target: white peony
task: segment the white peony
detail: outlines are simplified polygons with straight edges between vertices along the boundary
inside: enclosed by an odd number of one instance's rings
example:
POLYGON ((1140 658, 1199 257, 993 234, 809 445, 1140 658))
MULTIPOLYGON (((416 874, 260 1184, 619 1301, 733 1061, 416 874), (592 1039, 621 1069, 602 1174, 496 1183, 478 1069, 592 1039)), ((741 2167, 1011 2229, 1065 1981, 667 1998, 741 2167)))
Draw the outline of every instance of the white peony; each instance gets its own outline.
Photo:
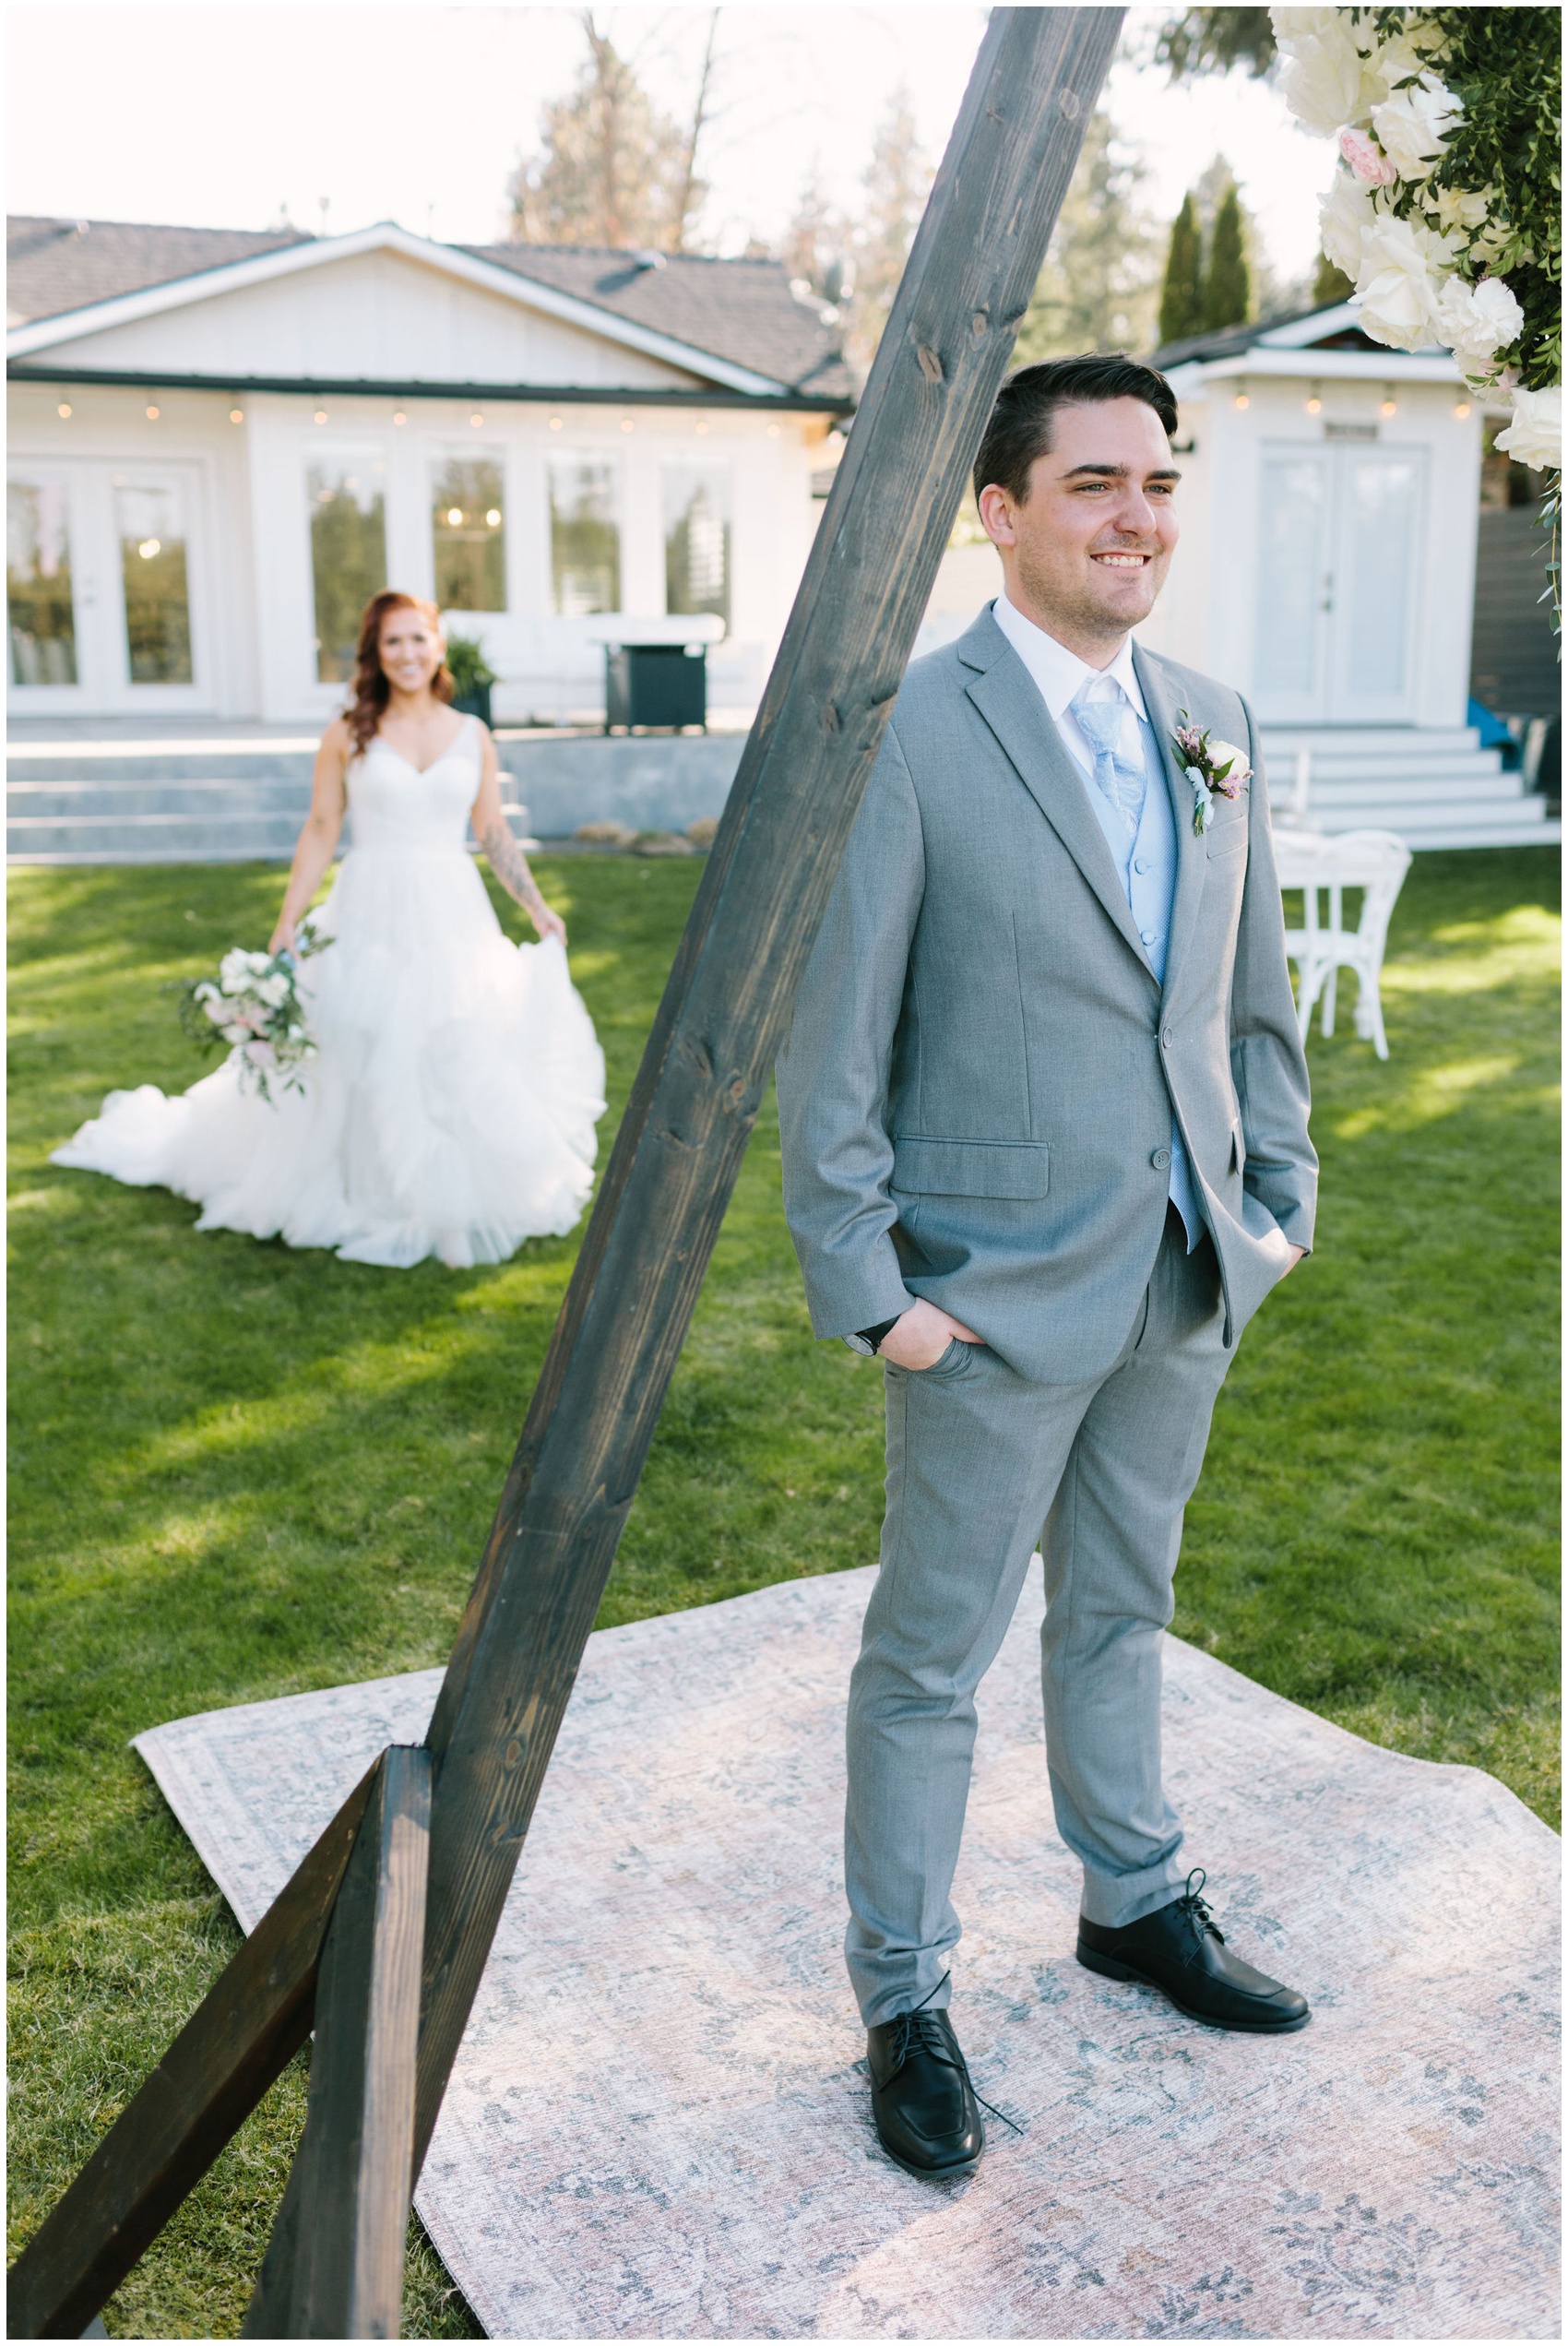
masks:
POLYGON ((1515 388, 1513 392, 1513 420, 1506 429, 1496 435, 1494 446, 1516 460, 1539 470, 1562 468, 1562 388, 1560 385, 1536 390, 1515 388))
POLYGON ((1452 256, 1444 240, 1415 221, 1378 213, 1364 238, 1355 293, 1361 327, 1373 339, 1391 347, 1413 351, 1439 343, 1438 305, 1442 283, 1452 269, 1452 256))
POLYGON ((285 972, 276 972, 259 980, 254 990, 260 999, 273 1007, 279 1007, 288 999, 291 989, 291 981, 285 972))
POLYGON ((232 995, 245 991, 249 978, 249 956, 244 949, 236 947, 225 954, 220 961, 219 974, 220 983, 224 994, 232 995))
POLYGON ((1353 37, 1348 11, 1324 7, 1301 8, 1275 7, 1270 11, 1280 54, 1285 62, 1282 88, 1289 109, 1309 131, 1332 137, 1341 126, 1364 121, 1370 101, 1365 60, 1353 37))
POLYGON ((1503 280, 1490 277, 1472 286, 1454 275, 1443 286, 1438 304, 1438 330, 1466 375, 1490 372, 1496 352, 1513 344, 1524 326, 1524 311, 1503 280))
POLYGON ((1372 125, 1384 153, 1403 179, 1417 180, 1429 176, 1432 163, 1446 151, 1446 134, 1463 115, 1463 105, 1434 74, 1428 72, 1372 111, 1372 125))
POLYGON ((1332 185, 1320 205, 1320 236, 1323 251, 1330 261, 1354 280, 1360 273, 1364 235, 1373 223, 1374 212, 1371 190, 1346 167, 1336 170, 1332 185))

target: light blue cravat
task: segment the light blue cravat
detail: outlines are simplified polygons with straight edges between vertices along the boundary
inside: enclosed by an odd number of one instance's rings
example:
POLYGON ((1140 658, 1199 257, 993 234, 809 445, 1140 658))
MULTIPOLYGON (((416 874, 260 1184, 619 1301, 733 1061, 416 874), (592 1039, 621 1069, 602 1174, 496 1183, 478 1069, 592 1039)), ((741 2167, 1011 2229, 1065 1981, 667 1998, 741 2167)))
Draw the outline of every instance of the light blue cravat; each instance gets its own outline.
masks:
POLYGON ((1126 823, 1130 835, 1136 835, 1142 816, 1147 777, 1142 761, 1134 765, 1117 753, 1124 710, 1129 705, 1119 684, 1112 697, 1091 700, 1086 697, 1093 686, 1087 685, 1072 703, 1072 712, 1094 755, 1094 783, 1126 823))

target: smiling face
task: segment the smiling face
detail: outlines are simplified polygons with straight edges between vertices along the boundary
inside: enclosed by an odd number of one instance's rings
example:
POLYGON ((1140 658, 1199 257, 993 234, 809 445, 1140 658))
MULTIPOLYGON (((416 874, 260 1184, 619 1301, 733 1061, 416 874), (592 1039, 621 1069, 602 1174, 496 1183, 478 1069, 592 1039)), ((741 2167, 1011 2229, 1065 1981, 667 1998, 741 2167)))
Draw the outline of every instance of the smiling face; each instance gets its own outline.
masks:
POLYGON ((386 613, 378 636, 378 654, 382 670, 394 692, 416 696, 427 690, 442 662, 444 649, 439 634, 423 614, 417 610, 402 606, 386 613))
POLYGON ((980 517, 1001 555, 1009 599, 1022 613, 1096 668, 1111 664, 1131 627, 1147 615, 1164 582, 1179 532, 1173 500, 1178 479, 1165 430, 1154 410, 1137 398, 1058 407, 1051 419, 1052 447, 1030 465, 1028 497, 1020 503, 1004 487, 990 484, 980 494, 980 517))

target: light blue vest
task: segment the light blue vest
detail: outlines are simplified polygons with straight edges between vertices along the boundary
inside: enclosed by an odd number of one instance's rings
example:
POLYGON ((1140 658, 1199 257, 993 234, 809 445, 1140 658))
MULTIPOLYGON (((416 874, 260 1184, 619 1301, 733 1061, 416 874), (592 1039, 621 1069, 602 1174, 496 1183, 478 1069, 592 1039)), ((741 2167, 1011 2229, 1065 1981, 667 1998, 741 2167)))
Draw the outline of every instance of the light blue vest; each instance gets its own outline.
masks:
MULTIPOLYGON (((1156 977, 1163 983, 1178 865, 1178 848, 1170 794, 1156 735, 1146 718, 1138 718, 1147 783, 1136 838, 1130 837, 1124 820, 1092 780, 1084 776, 1084 787, 1110 848, 1125 895, 1156 977)), ((1182 1216, 1192 1252, 1204 1234, 1206 1226, 1191 1166, 1172 1114, 1170 1196, 1182 1216)))

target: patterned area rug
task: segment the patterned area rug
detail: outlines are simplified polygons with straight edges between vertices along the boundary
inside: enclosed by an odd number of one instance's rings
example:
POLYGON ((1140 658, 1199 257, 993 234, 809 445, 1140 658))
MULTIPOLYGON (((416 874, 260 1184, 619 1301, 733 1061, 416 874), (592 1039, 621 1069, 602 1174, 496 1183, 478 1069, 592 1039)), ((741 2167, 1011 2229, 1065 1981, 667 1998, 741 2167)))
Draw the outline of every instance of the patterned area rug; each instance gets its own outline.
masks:
MULTIPOLYGON (((871 1573, 822 1577, 593 1637, 424 2173, 417 2204, 452 2274, 491 2334, 521 2339, 660 2337, 1530 2339, 1554 2337, 1557 1838, 1491 1777, 1375 1749, 1173 1639, 1166 1646, 1169 1778, 1233 1945, 1310 1994, 1312 2025, 1277 2042, 1195 2028, 1150 1991, 1102 1982, 1073 1960, 1075 1870, 1052 1830, 1043 1763, 1036 1639, 1042 1604, 1038 1566, 982 1698, 981 1735, 956 1901, 968 1927, 955 1963, 955 2013, 980 2092, 1008 2114, 974 2177, 934 2187, 904 2175, 878 2150, 841 1959, 840 1815, 844 1694, 871 1573)), ((379 1746, 421 1736, 439 1682, 434 1671, 184 1719, 137 1745, 247 1929, 379 1746)))

